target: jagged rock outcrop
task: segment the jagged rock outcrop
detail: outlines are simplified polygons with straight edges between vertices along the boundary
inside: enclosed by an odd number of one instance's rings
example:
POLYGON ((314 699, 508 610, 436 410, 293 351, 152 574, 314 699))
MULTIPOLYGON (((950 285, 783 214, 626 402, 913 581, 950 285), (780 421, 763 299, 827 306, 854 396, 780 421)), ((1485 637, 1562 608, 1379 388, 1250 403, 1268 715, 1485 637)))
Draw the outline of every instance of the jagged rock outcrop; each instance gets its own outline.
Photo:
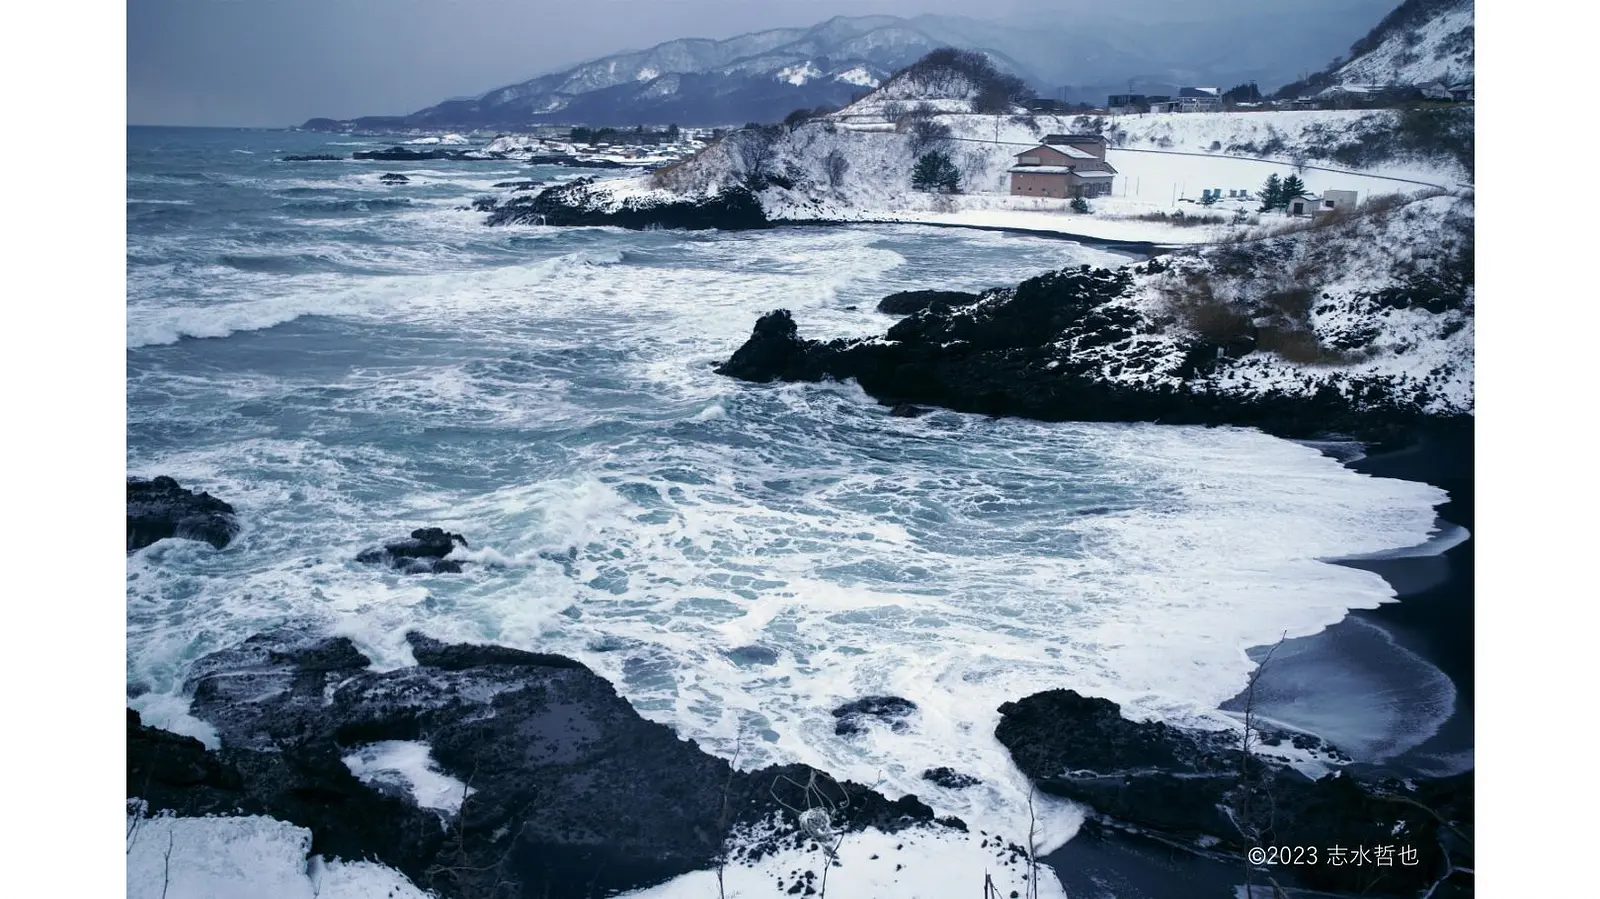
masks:
POLYGON ((881 299, 876 307, 879 312, 896 315, 909 315, 929 309, 945 312, 960 306, 970 305, 980 298, 978 294, 959 291, 929 290, 914 290, 895 293, 881 299))
POLYGON ((381 547, 364 550, 357 555, 356 561, 366 564, 385 565, 407 574, 446 573, 461 573, 462 561, 448 558, 457 547, 469 548, 465 536, 435 527, 414 529, 408 538, 388 543, 381 547))
POLYGON ((152 479, 129 477, 126 486, 127 550, 132 551, 167 538, 191 539, 206 542, 219 549, 228 545, 240 529, 233 506, 207 493, 184 489, 171 477, 159 476, 152 479))
POLYGON ((607 193, 594 191, 594 179, 584 178, 546 189, 534 197, 519 197, 498 205, 487 218, 488 225, 537 224, 556 226, 614 226, 638 230, 654 228, 694 230, 744 230, 770 227, 770 223, 757 198, 743 187, 733 187, 704 198, 667 200, 650 197, 630 198, 615 203, 607 193))
POLYGON ((1168 835, 1177 844, 1242 853, 1254 846, 1316 847, 1325 855, 1331 847, 1368 848, 1366 863, 1295 865, 1291 873, 1307 888, 1387 895, 1416 895, 1457 867, 1472 867, 1473 773, 1438 779, 1365 780, 1343 771, 1314 780, 1279 762, 1241 751, 1238 733, 1189 731, 1158 722, 1136 722, 1123 717, 1117 703, 1058 688, 1002 705, 996 735, 1019 767, 1041 790, 1083 803, 1109 818, 1168 835), (1390 846, 1389 864, 1379 867, 1369 850, 1390 846), (1401 864, 1400 846, 1416 850, 1409 863, 1401 864))
POLYGON ((835 734, 849 736, 864 733, 872 720, 886 725, 895 733, 906 732, 910 726, 909 718, 917 711, 917 705, 910 700, 895 696, 869 696, 840 705, 831 712, 836 719, 835 734))
MULTIPOLYGON (((182 814, 266 814, 312 829, 312 852, 381 860, 445 897, 599 897, 712 866, 729 829, 787 814, 779 798, 804 808, 804 795, 783 795, 786 787, 810 783, 812 769, 793 765, 739 773, 662 725, 646 721, 600 677, 572 659, 496 646, 446 644, 415 633, 407 635, 418 665, 378 673, 348 640, 289 630, 261 635, 197 661, 188 682, 193 714, 216 727, 222 748, 208 752, 199 742, 146 726, 129 712, 128 795, 182 814), (421 808, 409 795, 363 783, 342 759, 381 741, 425 741, 440 772, 462 781, 465 798, 457 813, 421 808)), ((932 811, 913 796, 891 801, 858 784, 838 784, 817 773, 844 800, 832 824, 848 831, 871 826, 891 833, 909 826, 958 826, 958 820, 935 824, 932 811)), ((798 830, 767 836, 765 850, 802 843, 798 830)))

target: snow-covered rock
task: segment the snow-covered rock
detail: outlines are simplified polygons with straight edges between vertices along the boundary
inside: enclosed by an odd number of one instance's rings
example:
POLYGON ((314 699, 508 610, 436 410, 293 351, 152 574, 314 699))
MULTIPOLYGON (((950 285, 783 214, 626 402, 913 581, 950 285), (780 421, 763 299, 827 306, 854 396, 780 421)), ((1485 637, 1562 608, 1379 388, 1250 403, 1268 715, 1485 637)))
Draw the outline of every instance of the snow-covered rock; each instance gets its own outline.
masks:
POLYGON ((1365 437, 1427 421, 1456 419, 1473 413, 1474 361, 1473 202, 1469 196, 1384 197, 1349 212, 1282 222, 1246 239, 1165 256, 1115 270, 1067 269, 984 294, 976 303, 914 314, 879 338, 825 343, 800 339, 796 324, 781 310, 762 317, 751 339, 719 371, 747 381, 853 379, 882 402, 942 405, 955 410, 1056 420, 1097 420, 1252 425, 1292 438, 1337 432, 1365 437))

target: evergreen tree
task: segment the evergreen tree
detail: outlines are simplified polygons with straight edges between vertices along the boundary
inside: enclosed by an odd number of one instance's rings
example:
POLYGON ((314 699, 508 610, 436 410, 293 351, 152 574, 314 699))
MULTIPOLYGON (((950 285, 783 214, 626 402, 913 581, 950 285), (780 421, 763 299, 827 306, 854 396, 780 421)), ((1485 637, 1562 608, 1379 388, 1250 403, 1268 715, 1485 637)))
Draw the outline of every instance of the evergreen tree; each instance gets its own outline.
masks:
POLYGON ((1073 212, 1081 214, 1086 214, 1090 212, 1090 208, 1086 200, 1082 197, 1075 197, 1069 205, 1073 212))
POLYGON ((1285 207, 1295 199, 1307 196, 1308 192, 1303 182, 1297 175, 1291 174, 1282 181, 1280 196, 1281 200, 1280 205, 1285 207))
POLYGON ((948 193, 953 193, 959 190, 960 172, 944 152, 932 151, 920 156, 912 173, 912 185, 914 189, 926 191, 935 190, 948 193))
POLYGON ((1283 183, 1277 174, 1272 174, 1266 181, 1262 190, 1258 192, 1258 196, 1262 203, 1259 211, 1266 212, 1282 207, 1285 203, 1283 196, 1283 183))

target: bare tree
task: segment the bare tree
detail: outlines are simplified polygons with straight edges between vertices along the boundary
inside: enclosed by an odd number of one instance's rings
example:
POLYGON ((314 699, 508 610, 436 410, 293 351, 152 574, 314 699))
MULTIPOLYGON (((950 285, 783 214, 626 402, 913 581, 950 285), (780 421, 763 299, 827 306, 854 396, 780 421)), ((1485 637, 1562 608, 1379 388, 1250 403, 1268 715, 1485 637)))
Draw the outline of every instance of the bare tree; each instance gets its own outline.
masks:
POLYGON ((911 152, 915 156, 921 156, 928 152, 942 149, 951 139, 953 130, 947 125, 929 118, 915 118, 909 126, 911 152))
MULTIPOLYGON (((1245 693, 1243 731, 1241 738, 1237 801, 1236 806, 1237 818, 1235 825, 1247 842, 1259 845, 1263 832, 1271 827, 1270 821, 1265 829, 1255 819, 1256 812, 1253 808, 1253 795, 1256 789, 1251 772, 1254 755, 1252 748, 1252 736, 1256 731, 1254 705, 1256 687, 1272 658, 1288 637, 1285 631, 1249 676, 1245 693)), ((1254 898, 1254 867, 1249 861, 1249 846, 1245 854, 1245 892, 1247 899, 1254 898)), ((1278 890, 1276 882, 1268 878, 1276 894, 1278 890)))
POLYGON ((170 863, 175 835, 175 822, 169 820, 168 832, 169 838, 164 857, 163 870, 162 899, 166 899, 170 883, 170 863))
POLYGON ((731 822, 730 793, 737 771, 737 764, 742 748, 746 731, 745 725, 742 721, 736 735, 735 749, 729 764, 729 773, 723 789, 721 809, 719 816, 719 831, 722 835, 723 844, 717 858, 717 868, 716 873, 718 885, 719 899, 726 899, 724 880, 724 874, 729 852, 728 842, 730 837, 729 830, 731 822))
POLYGON ((823 161, 823 168, 831 186, 837 188, 841 186, 849 167, 848 159, 842 151, 835 148, 826 155, 823 161))
POLYGON ((733 157, 738 164, 744 185, 753 190, 757 190, 764 186, 777 155, 777 145, 779 126, 751 125, 729 137, 733 157))
POLYGON ((1034 803, 1037 786, 1030 781, 1030 789, 1028 797, 1029 825, 1028 859, 1029 863, 1029 884, 1028 889, 1030 899, 1038 899, 1038 872, 1036 830, 1036 817, 1034 803))

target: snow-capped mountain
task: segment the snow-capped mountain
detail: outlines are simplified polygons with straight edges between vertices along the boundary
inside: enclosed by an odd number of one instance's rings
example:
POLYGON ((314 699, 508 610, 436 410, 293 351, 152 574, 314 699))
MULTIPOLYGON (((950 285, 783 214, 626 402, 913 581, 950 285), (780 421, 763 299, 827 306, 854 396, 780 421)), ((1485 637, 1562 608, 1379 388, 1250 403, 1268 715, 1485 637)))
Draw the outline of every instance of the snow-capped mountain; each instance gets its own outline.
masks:
POLYGON ((1474 0, 1408 0, 1380 23, 1376 29, 1353 48, 1350 61, 1341 66, 1335 74, 1339 84, 1420 84, 1438 81, 1450 82, 1471 80, 1474 72, 1474 0))
MULTIPOLYGON (((677 39, 640 51, 622 53, 490 91, 475 99, 448 101, 393 120, 356 120, 355 125, 446 129, 515 127, 544 122, 604 125, 653 124, 717 125, 774 120, 797 108, 843 104, 880 84, 890 74, 945 42, 895 16, 837 17, 809 29, 781 28, 721 40, 677 39)), ((1031 80, 1038 79, 997 49, 982 48, 1000 68, 1031 80)))
POLYGON ((1418 86, 1441 82, 1447 85, 1473 81, 1474 73, 1474 0, 1406 0, 1351 47, 1347 58, 1308 78, 1285 87, 1285 94, 1304 95, 1334 88, 1401 85, 1418 86))
POLYGON ((1022 77, 1044 96, 1103 103, 1106 93, 1127 90, 1130 78, 1143 85, 1236 84, 1253 78, 1267 85, 1284 82, 1302 70, 1306 53, 1331 56, 1359 32, 1348 22, 1370 21, 1389 0, 1327 0, 1326 5, 1285 20, 1268 5, 1207 13, 1200 22, 1152 21, 1132 12, 1085 3, 1082 8, 1005 23, 936 15, 836 17, 811 28, 778 28, 721 40, 690 38, 608 56, 469 98, 450 100, 402 117, 370 117, 347 122, 313 119, 306 128, 434 129, 513 128, 542 123, 606 125, 662 124, 727 125, 779 120, 794 108, 844 105, 934 48, 945 46, 983 51, 1002 71, 1022 77), (1271 40, 1240 39, 1238 35, 1257 33, 1266 25, 1275 37, 1271 40))

